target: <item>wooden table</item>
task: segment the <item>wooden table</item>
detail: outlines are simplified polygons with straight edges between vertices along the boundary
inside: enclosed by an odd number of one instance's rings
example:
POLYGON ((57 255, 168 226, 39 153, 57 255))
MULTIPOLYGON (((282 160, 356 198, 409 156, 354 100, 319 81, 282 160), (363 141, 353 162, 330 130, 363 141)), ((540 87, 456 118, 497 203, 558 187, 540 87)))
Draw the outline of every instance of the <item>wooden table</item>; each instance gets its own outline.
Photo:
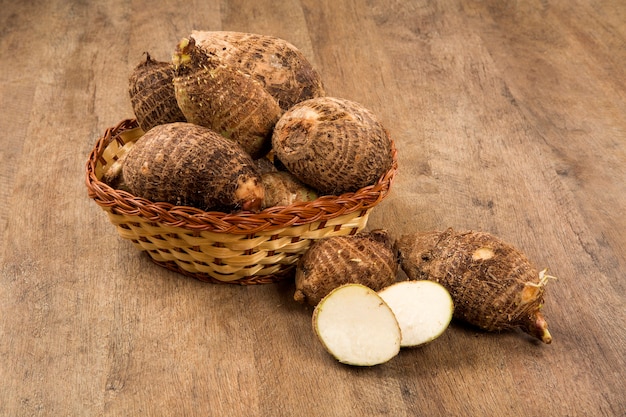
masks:
POLYGON ((43 2, 3 2, 0 14, 0 232, 0 416, 158 416, 626 416, 626 320, 626 5, 623 1, 535 0, 513 2, 466 0, 384 2, 327 0, 154 2, 107 0, 92 3, 54 0, 43 2), (247 31, 278 36, 298 46, 322 74, 328 94, 357 101, 374 111, 393 135, 399 151, 399 171, 390 196, 374 209, 367 227, 388 229, 392 234, 449 227, 489 231, 523 250, 538 268, 546 267, 559 279, 549 283, 544 310, 555 342, 548 346, 534 341, 520 332, 489 334, 456 322, 434 343, 402 352, 386 364, 370 368, 342 366, 325 352, 311 329, 311 309, 293 302, 293 282, 251 286, 214 285, 187 278, 156 266, 118 236, 102 210, 87 197, 83 169, 92 146, 105 129, 133 115, 127 94, 127 76, 148 50, 155 59, 168 60, 177 41, 194 29, 247 31))

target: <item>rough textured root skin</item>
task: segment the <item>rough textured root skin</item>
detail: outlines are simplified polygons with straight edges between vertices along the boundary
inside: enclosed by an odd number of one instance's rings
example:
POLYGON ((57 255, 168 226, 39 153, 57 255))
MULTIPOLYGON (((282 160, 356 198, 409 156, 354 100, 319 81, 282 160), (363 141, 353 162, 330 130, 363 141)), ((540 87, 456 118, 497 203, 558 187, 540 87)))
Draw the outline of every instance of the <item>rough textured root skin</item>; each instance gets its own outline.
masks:
POLYGON ((245 210, 258 211, 264 195, 260 177, 250 156, 237 144, 221 136, 207 128, 188 123, 173 123, 154 127, 138 140, 126 156, 123 168, 124 181, 135 195, 154 201, 168 202, 172 204, 192 206, 206 210, 245 210))
POLYGON ((146 131, 157 125, 174 122, 185 122, 186 118, 178 106, 172 81, 174 76, 174 69, 171 63, 156 61, 146 52, 146 60, 142 62, 134 69, 129 78, 129 94, 132 107, 139 126, 146 131))
POLYGON ((130 192, 130 190, 124 181, 123 174, 123 166, 126 155, 123 156, 123 157, 114 162, 104 174, 102 178, 103 182, 104 182, 112 188, 125 191, 130 192))
POLYGON ((199 47, 209 53, 216 55, 228 66, 236 66, 262 84, 266 91, 276 99, 281 109, 285 111, 297 103, 315 97, 325 96, 325 92, 320 75, 306 58, 295 46, 284 40, 270 36, 238 32, 218 31, 194 31, 190 34, 196 41, 199 47))
POLYGON ((321 239, 314 242, 301 258, 296 269, 294 300, 314 306, 335 288, 348 283, 358 283, 377 291, 395 282, 397 277, 398 263, 393 243, 386 230, 376 230, 368 233, 362 233, 352 236, 337 236, 321 239))
POLYGON ((264 174, 272 172, 278 172, 278 170, 274 164, 269 158, 265 157, 262 157, 254 160, 255 164, 255 165, 259 173, 263 175, 264 174))
POLYGON ((264 156, 271 148, 271 135, 275 124, 281 116, 282 111, 275 99, 264 89, 262 85, 249 75, 221 61, 218 57, 207 53, 195 46, 195 40, 191 38, 182 40, 173 58, 175 73, 173 81, 177 103, 188 121, 192 123, 207 127, 238 143, 255 159, 264 156))
POLYGON ((358 103, 338 98, 328 97, 319 97, 299 103, 283 114, 273 130, 272 143, 274 151, 281 162, 298 178, 322 194, 340 194, 346 192, 352 192, 375 182, 392 166, 391 139, 382 125, 371 112, 358 103))
POLYGON ((288 172, 284 171, 274 171, 270 172, 266 172, 262 174, 262 180, 265 192, 265 196, 261 207, 265 208, 277 206, 288 206, 297 202, 314 201, 317 197, 317 193, 308 187, 288 172))
POLYGON ((489 233, 472 231, 458 232, 449 229, 443 232, 435 231, 403 235, 397 241, 401 266, 411 280, 426 279, 438 282, 448 289, 455 303, 454 317, 489 331, 497 331, 518 328, 546 343, 550 343, 552 339, 547 329, 547 324, 540 313, 544 298, 546 279, 531 264, 527 257, 517 249, 489 233))

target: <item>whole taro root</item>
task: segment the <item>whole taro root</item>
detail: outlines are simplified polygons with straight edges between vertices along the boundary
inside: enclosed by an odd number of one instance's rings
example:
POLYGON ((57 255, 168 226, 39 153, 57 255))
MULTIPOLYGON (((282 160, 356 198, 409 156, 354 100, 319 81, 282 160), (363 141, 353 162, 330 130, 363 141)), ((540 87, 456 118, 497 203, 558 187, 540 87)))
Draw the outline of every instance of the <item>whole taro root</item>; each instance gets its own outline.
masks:
POLYGON ((281 163, 300 180, 323 194, 338 194, 356 191, 363 187, 373 184, 390 169, 393 163, 392 142, 387 132, 374 114, 358 103, 345 99, 330 97, 318 97, 298 103, 283 114, 273 130, 272 141, 273 150, 281 163))
POLYGON ((205 127, 183 122, 155 126, 138 139, 126 156, 122 169, 123 178, 126 185, 135 195, 154 201, 167 202, 176 205, 186 205, 202 209, 259 211, 265 194, 260 177, 251 158, 240 146, 205 127))
POLYGON ((210 128, 221 135, 236 142, 255 159, 263 156, 270 150, 272 129, 283 112, 275 98, 268 93, 262 84, 236 66, 224 62, 215 54, 198 48, 194 38, 185 39, 179 43, 173 58, 175 76, 173 81, 177 103, 187 120, 191 123, 210 128))
POLYGON ((177 103, 173 84, 174 68, 171 63, 156 61, 146 52, 146 60, 142 62, 134 69, 129 78, 129 94, 132 107, 138 123, 142 130, 147 131, 156 125, 174 122, 185 122, 185 118, 177 103))
POLYGON ((259 82, 270 95, 274 97, 281 109, 285 111, 297 103, 315 97, 325 96, 325 92, 320 75, 302 53, 293 45, 282 39, 271 36, 257 34, 227 31, 192 31, 191 37, 195 39, 197 46, 206 52, 215 56, 226 65, 238 68, 259 82))
POLYGON ((402 235, 397 241, 397 245, 401 266, 411 280, 419 280, 426 279, 438 282, 448 289, 454 302, 454 317, 488 331, 497 331, 519 328, 545 343, 551 343, 552 339, 541 311, 544 300, 545 285, 549 277, 544 271, 538 272, 522 252, 489 233, 472 231, 458 232, 449 229, 445 231, 433 231, 402 235))
POLYGON ((299 302, 315 306, 334 289, 344 284, 354 283, 364 285, 376 292, 396 281, 398 266, 395 248, 387 231, 380 229, 368 233, 364 232, 349 236, 332 236, 315 241, 303 255, 299 262, 296 270, 294 299, 299 302))

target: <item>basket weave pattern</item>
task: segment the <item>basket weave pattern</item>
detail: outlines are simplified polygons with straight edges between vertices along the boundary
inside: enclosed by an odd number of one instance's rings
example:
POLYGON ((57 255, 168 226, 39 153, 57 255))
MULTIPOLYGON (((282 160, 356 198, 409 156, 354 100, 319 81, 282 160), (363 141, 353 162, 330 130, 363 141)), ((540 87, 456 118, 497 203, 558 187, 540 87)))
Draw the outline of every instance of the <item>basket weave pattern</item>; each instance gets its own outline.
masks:
POLYGON ((286 277, 312 242, 323 237, 355 234, 365 228, 370 211, 388 195, 397 170, 397 152, 393 147, 393 167, 374 184, 354 192, 336 196, 324 196, 310 202, 299 203, 284 207, 271 207, 259 213, 242 212, 236 213, 208 212, 196 208, 146 200, 121 190, 113 189, 101 180, 103 175, 132 145, 143 133, 134 119, 127 119, 108 129, 98 140, 86 163, 86 182, 89 196, 103 209, 121 237, 130 240, 140 251, 146 251, 154 262, 169 269, 205 281, 220 283, 255 284, 275 282, 286 277))

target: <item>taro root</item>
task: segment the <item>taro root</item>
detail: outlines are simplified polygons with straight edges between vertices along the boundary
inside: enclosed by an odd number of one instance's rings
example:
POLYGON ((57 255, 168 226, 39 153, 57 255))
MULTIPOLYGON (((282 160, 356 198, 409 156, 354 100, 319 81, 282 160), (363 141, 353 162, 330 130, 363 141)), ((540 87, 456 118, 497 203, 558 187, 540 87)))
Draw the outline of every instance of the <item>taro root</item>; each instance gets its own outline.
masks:
POLYGON ((453 316, 454 305, 449 293, 441 284, 427 280, 417 281, 399 281, 378 292, 379 296, 388 304, 396 317, 402 333, 401 347, 413 347, 423 345, 432 341, 440 336, 447 328, 453 316))
POLYGON ((273 149, 279 159, 289 171, 302 181, 323 194, 337 194, 356 191, 361 188, 375 183, 392 165, 391 141, 385 129, 372 113, 361 105, 344 99, 328 97, 320 97, 307 100, 297 104, 283 114, 274 129, 272 140, 273 149))
POLYGON ((318 197, 316 191, 305 185, 291 174, 285 171, 274 171, 270 172, 266 172, 262 174, 262 181, 265 192, 265 196, 261 207, 265 208, 277 206, 288 206, 294 203, 299 202, 313 201, 318 197))
POLYGON ((313 327, 318 338, 326 350, 341 363, 357 366, 373 366, 387 362, 399 353, 402 339, 401 331, 393 311, 375 291, 361 284, 345 284, 333 290, 315 307, 312 318, 313 327))
POLYGON ((333 236, 314 241, 302 256, 296 268, 294 300, 314 306, 335 288, 348 283, 357 283, 365 285, 375 291, 382 289, 396 281, 398 266, 396 254, 392 240, 387 231, 381 229, 368 232, 364 232, 349 236, 333 236))
MULTIPOLYGON (((124 162, 128 154, 126 153, 112 163, 106 170, 103 174, 102 179, 104 183, 115 189, 126 191, 130 191, 126 185, 124 181, 123 174, 123 168, 124 162)), ((130 149, 134 146, 134 142, 130 142, 125 146, 130 149)))
POLYGON ((177 103, 188 121, 192 123, 210 128, 223 136, 236 142, 255 159, 263 156, 270 150, 272 129, 282 113, 282 111, 275 98, 269 94, 261 83, 236 67, 224 62, 213 53, 207 52, 197 47, 194 38, 183 38, 173 56, 175 75, 173 81, 177 103))
POLYGON ((545 286, 549 277, 544 271, 538 272, 523 253, 515 247, 488 233, 471 231, 459 232, 449 229, 445 231, 420 232, 401 236, 397 241, 401 266, 411 280, 429 279, 440 283, 450 292, 455 306, 454 317, 488 331, 499 331, 519 328, 545 343, 550 343, 552 339, 547 327, 547 323, 540 311, 543 305, 545 286))
POLYGON ((167 202, 172 204, 192 206, 205 210, 213 209, 228 210, 244 210, 259 211, 264 194, 260 176, 256 170, 252 159, 240 146, 207 128, 189 123, 178 122, 169 124, 155 126, 139 139, 128 153, 123 166, 123 179, 133 194, 153 201, 167 202))
POLYGON ((255 165, 259 173, 263 175, 263 174, 271 172, 277 172, 278 170, 274 164, 269 158, 265 157, 254 159, 255 165))
POLYGON ((325 95, 321 77, 304 55, 293 45, 282 39, 270 36, 247 33, 223 31, 192 31, 191 36, 199 47, 208 53, 216 56, 226 65, 239 69, 261 83, 267 92, 274 97, 283 111, 288 109, 297 103, 311 98, 325 95))
POLYGON ((157 125, 174 122, 182 122, 186 121, 185 117, 177 104, 173 83, 174 69, 171 63, 162 62, 152 59, 150 55, 146 52, 146 60, 138 65, 129 76, 129 94, 132 107, 139 126, 145 131, 157 125))

